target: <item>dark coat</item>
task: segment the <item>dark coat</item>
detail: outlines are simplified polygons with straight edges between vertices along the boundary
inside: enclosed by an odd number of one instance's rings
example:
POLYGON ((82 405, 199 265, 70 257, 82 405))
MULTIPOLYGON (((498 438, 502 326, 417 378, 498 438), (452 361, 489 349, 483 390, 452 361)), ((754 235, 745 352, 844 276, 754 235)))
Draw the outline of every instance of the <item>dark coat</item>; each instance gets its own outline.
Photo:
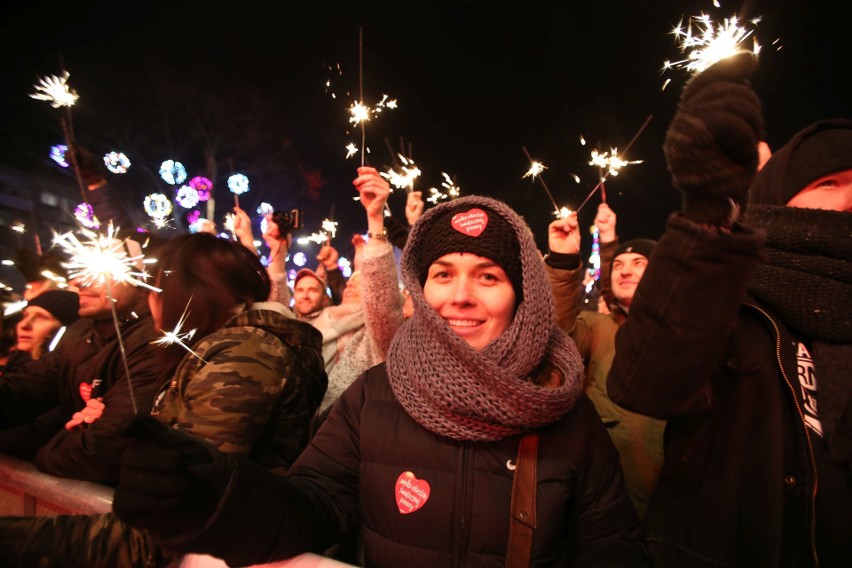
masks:
POLYGON ((630 410, 668 420, 665 461, 643 525, 656 566, 735 566, 766 567, 814 565, 813 516, 815 485, 813 448, 801 415, 794 342, 778 319, 766 309, 746 299, 746 287, 753 268, 760 259, 761 236, 740 227, 731 234, 704 229, 675 214, 657 246, 632 303, 629 317, 616 337, 616 356, 608 380, 609 397, 630 410))
MULTIPOLYGON (((134 411, 127 376, 116 337, 103 337, 96 332, 90 320, 83 318, 69 326, 55 350, 9 374, 5 374, 0 382, 0 418, 4 430, 0 432, 0 451, 33 460, 40 470, 53 475, 112 485, 118 481, 119 459, 128 441, 120 433, 123 423, 134 411), (106 407, 101 418, 90 425, 84 425, 69 432, 64 424, 87 405, 83 394, 90 390, 90 397, 102 397, 106 407)), ((150 344, 157 337, 149 313, 145 312, 138 318, 131 318, 120 324, 136 406, 140 413, 150 412, 155 393, 170 375, 171 367, 161 348, 150 344)))
MULTIPOLYGON (((202 533, 167 536, 161 543, 168 549, 206 551, 238 566, 289 557, 309 550, 321 551, 353 528, 362 527, 366 566, 396 567, 505 566, 513 472, 506 466, 516 459, 519 435, 491 443, 460 442, 434 435, 417 424, 396 401, 382 364, 366 372, 345 392, 318 433, 285 478, 277 478, 244 461, 239 461, 224 499, 202 533), (403 491, 413 503, 419 499, 419 508, 403 514, 396 501, 403 491), (428 484, 428 492, 403 487, 407 482, 428 484)), ((537 505, 537 520, 531 566, 643 566, 648 562, 638 538, 637 519, 627 495, 616 452, 592 404, 582 395, 575 408, 559 421, 540 430, 537 505)))

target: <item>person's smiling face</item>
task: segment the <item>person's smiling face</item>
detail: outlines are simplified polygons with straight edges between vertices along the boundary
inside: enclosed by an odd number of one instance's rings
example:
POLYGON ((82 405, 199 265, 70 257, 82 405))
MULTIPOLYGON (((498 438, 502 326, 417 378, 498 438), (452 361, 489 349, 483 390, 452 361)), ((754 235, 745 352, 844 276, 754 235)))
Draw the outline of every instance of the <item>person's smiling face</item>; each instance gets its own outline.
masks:
POLYGON ((450 327, 453 331, 461 337, 476 351, 481 351, 504 332, 513 321, 516 297, 513 287, 504 270, 490 259, 467 253, 452 253, 440 257, 431 264, 423 288, 425 300, 450 327))

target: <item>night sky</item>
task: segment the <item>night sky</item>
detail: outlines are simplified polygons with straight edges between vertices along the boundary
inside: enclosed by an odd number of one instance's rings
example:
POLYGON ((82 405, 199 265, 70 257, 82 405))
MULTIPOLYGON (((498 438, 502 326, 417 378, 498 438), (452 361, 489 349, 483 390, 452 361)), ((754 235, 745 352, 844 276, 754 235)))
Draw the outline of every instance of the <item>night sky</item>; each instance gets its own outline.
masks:
MULTIPOLYGON (((169 188, 152 174, 164 158, 183 161, 192 176, 206 173, 202 137, 213 131, 218 180, 216 219, 219 223, 233 201, 223 182, 232 169, 248 174, 253 186, 240 202, 251 214, 262 200, 282 209, 302 208, 307 232, 319 231, 321 219, 332 216, 340 223, 336 246, 346 254, 350 235, 366 227, 351 184, 359 158, 345 159, 346 142, 360 143, 360 132, 349 130, 347 106, 358 97, 359 30, 363 30, 363 88, 366 103, 375 103, 384 92, 397 99, 399 107, 366 124, 369 163, 383 170, 392 163, 391 150, 405 149, 423 172, 416 189, 438 186, 447 171, 466 194, 486 194, 505 200, 529 221, 542 248, 552 208, 541 183, 521 178, 530 165, 522 148, 549 167, 542 176, 560 206, 577 207, 595 184, 597 172, 587 165, 591 148, 625 147, 649 115, 654 117, 625 158, 645 160, 606 182, 608 202, 618 215, 620 237, 657 237, 680 198, 667 176, 661 144, 687 72, 660 72, 663 60, 679 58, 670 30, 681 18, 707 11, 718 20, 740 9, 750 17, 762 16, 756 32, 763 49, 754 86, 764 102, 768 140, 774 148, 815 119, 851 115, 852 91, 839 85, 849 70, 850 53, 844 21, 824 7, 788 0, 725 4, 719 9, 704 1, 560 2, 264 2, 52 2, 6 2, 0 8, 0 164, 65 177, 46 157, 50 145, 61 142, 58 111, 28 97, 39 76, 59 74, 63 65, 71 74, 70 83, 82 98, 72 111, 75 137, 98 155, 117 148, 130 154, 135 173, 118 182, 129 206, 139 212, 144 194, 169 188)), ((581 213, 581 224, 589 227, 600 199, 596 194, 581 213)), ((394 214, 403 219, 404 193, 398 189, 389 201, 394 214)))

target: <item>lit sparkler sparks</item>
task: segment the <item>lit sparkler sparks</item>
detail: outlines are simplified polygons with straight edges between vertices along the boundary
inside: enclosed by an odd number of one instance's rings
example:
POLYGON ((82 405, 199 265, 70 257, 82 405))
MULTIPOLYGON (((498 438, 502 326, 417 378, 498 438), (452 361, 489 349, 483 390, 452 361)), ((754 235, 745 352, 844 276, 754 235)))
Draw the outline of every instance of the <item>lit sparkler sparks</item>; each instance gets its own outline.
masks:
POLYGON ((48 102, 53 108, 70 107, 74 105, 79 98, 78 94, 68 86, 67 81, 70 76, 69 72, 65 71, 61 77, 57 76, 52 76, 42 77, 39 83, 35 85, 36 93, 29 94, 31 98, 48 102))
POLYGON ((523 178, 530 177, 534 181, 537 176, 541 184, 552 204, 554 211, 558 214, 559 209, 550 191, 541 174, 547 168, 540 162, 533 160, 525 146, 523 150, 528 160, 530 160, 531 165, 529 170, 524 174, 523 178))
POLYGON ((446 194, 434 187, 430 188, 430 193, 432 195, 425 200, 436 205, 439 200, 451 199, 450 200, 457 198, 460 194, 460 189, 448 174, 444 172, 441 173, 444 178, 444 182, 440 185, 446 190, 446 194))
POLYGON ((532 177, 533 180, 544 171, 544 170, 548 168, 541 163, 537 161, 532 161, 530 168, 522 177, 524 178, 528 177, 532 177))
POLYGON ((297 240, 300 245, 305 245, 311 242, 322 245, 326 244, 329 240, 334 238, 336 234, 338 223, 325 218, 322 223, 322 227, 320 232, 314 233, 306 237, 302 237, 297 240))
POLYGON ((699 73, 721 60, 739 53, 751 52, 756 56, 760 51, 760 47, 755 37, 751 50, 744 48, 744 42, 755 32, 754 28, 759 22, 759 18, 751 20, 752 28, 741 27, 736 15, 725 19, 719 24, 714 23, 709 15, 702 13, 700 16, 691 16, 684 31, 681 21, 671 32, 675 37, 680 51, 686 54, 686 58, 678 61, 664 61, 663 71, 674 68, 682 68, 692 73, 699 73), (693 33, 693 21, 697 29, 693 33))
POLYGON ((17 222, 10 226, 12 231, 13 231, 19 234, 24 234, 26 230, 26 229, 25 225, 21 222, 17 222))
POLYGON ((193 329, 186 332, 182 332, 182 328, 186 320, 189 303, 184 312, 173 330, 169 331, 163 330, 163 336, 151 342, 151 344, 166 347, 175 344, 179 345, 188 352, 206 364, 207 362, 188 346, 186 342, 192 339, 198 329, 193 329))
POLYGON ((350 142, 345 148, 347 150, 346 159, 347 159, 357 154, 359 150, 358 146, 355 144, 350 142))
POLYGON ((135 286, 140 286, 158 292, 159 288, 149 285, 146 281, 150 275, 138 266, 155 262, 153 259, 147 259, 141 254, 131 256, 125 246, 125 241, 115 238, 117 231, 110 223, 106 234, 99 234, 87 229, 81 229, 80 233, 87 238, 82 241, 73 233, 54 234, 54 244, 60 246, 69 257, 69 261, 63 264, 68 271, 69 279, 78 279, 84 287, 95 284, 116 283, 125 283, 135 286))
POLYGON ((611 148, 610 152, 599 153, 597 149, 593 149, 591 153, 591 159, 588 165, 596 166, 602 170, 608 170, 608 175, 617 176, 621 168, 631 164, 640 164, 644 160, 625 161, 618 154, 617 148, 611 148))
POLYGON ((415 180, 420 176, 422 172, 415 164, 413 160, 398 153, 398 157, 402 165, 397 169, 390 168, 385 172, 379 173, 394 187, 400 189, 406 189, 408 192, 413 190, 415 180))

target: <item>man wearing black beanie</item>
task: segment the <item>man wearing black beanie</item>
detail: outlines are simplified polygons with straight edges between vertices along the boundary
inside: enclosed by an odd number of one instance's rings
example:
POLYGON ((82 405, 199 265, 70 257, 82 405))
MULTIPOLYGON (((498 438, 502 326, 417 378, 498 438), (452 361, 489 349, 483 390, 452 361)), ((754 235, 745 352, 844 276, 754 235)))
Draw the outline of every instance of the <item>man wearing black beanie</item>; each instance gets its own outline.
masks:
POLYGON ((760 104, 747 82, 756 62, 746 53, 719 62, 688 82, 663 146, 675 185, 684 193, 684 210, 671 216, 631 307, 631 316, 619 332, 608 388, 613 400, 634 411, 668 419, 665 462, 645 519, 646 540, 657 566, 846 566, 852 556, 852 387, 848 369, 852 359, 852 120, 818 121, 795 136, 757 172, 757 141, 763 132, 760 104))
POLYGON ((592 401, 618 451, 629 495, 639 517, 643 518, 663 461, 663 443, 665 422, 626 410, 613 402, 607 393, 606 380, 615 351, 615 335, 627 319, 635 292, 656 246, 656 241, 642 238, 631 239, 619 245, 617 239, 608 254, 601 253, 601 273, 611 273, 612 300, 607 313, 579 309, 578 298, 582 290, 582 263, 580 257, 580 233, 576 214, 572 213, 567 218, 553 221, 548 228, 549 253, 545 257, 545 266, 553 290, 558 324, 569 333, 583 359, 585 367, 584 390, 592 401))

